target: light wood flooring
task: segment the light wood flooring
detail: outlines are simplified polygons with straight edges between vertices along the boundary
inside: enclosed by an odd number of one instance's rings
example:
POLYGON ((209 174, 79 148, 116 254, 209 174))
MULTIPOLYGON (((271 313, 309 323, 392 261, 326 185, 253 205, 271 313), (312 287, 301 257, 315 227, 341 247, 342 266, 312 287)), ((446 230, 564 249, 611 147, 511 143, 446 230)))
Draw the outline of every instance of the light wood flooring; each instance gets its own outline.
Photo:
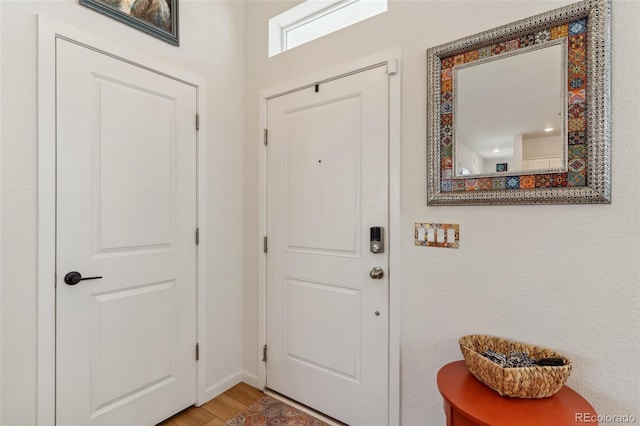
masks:
POLYGON ((262 392, 244 383, 240 383, 217 397, 199 407, 190 407, 159 424, 159 426, 223 426, 224 423, 245 409, 264 396, 262 392))

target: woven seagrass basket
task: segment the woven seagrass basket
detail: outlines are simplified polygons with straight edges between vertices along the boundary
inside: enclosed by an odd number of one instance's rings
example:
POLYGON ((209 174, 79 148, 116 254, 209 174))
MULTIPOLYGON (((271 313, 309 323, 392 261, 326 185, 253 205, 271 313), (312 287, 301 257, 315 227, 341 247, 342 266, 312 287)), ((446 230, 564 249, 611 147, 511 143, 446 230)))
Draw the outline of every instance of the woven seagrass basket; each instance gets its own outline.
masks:
POLYGON ((503 396, 538 399, 548 397, 556 393, 564 384, 572 371, 572 364, 569 359, 549 349, 493 336, 481 335, 467 335, 459 339, 460 348, 470 372, 480 381, 498 393, 503 396), (561 358, 565 361, 565 365, 559 366, 536 366, 516 368, 505 368, 480 354, 488 348, 500 353, 507 354, 512 351, 523 352, 533 359, 552 358, 561 358))

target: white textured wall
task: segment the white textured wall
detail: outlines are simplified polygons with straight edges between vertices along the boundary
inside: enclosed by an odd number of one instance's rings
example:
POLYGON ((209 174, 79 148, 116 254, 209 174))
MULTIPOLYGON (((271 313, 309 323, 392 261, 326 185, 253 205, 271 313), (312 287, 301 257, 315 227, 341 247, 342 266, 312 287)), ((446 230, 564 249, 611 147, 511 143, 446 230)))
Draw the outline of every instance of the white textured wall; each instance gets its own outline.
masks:
POLYGON ((390 0, 389 12, 267 60, 267 20, 296 3, 264 0, 246 3, 246 109, 247 113, 245 158, 245 313, 244 356, 245 370, 257 372, 257 281, 258 107, 259 91, 372 53, 398 47, 402 48, 402 168, 402 265, 402 378, 401 416, 404 425, 436 425, 444 423, 441 399, 436 388, 436 372, 447 362, 462 358, 456 343, 459 336, 470 333, 495 334, 555 348, 570 357, 576 365, 568 383, 586 397, 601 414, 633 414, 640 420, 640 195, 638 190, 640 158, 638 116, 640 93, 638 82, 640 35, 640 3, 634 0, 614 0, 613 9, 613 199, 612 205, 499 206, 491 207, 426 207, 425 149, 426 48, 569 4, 562 1, 414 1, 390 0), (413 222, 460 223, 461 247, 457 250, 413 246, 413 222))
POLYGON ((207 262, 208 272, 208 357, 207 386, 212 386, 227 377, 241 372, 242 342, 242 204, 244 111, 243 106, 244 62, 244 4, 239 1, 180 1, 180 32, 181 46, 177 48, 80 5, 77 0, 55 1, 20 1, 2 0, 0 4, 2 69, 1 78, 2 161, 1 166, 2 269, 1 310, 1 375, 0 402, 3 408, 0 425, 34 425, 36 409, 36 267, 37 99, 37 26, 36 15, 41 14, 144 53, 150 58, 185 70, 206 80, 208 109, 201 113, 208 123, 207 136, 208 190, 206 202, 208 209, 206 241, 209 247, 207 262))
MULTIPOLYGON (((0 223, 2 223, 2 189, 2 150, 0 144, 0 223)), ((0 81, 2 81, 2 55, 1 44, 0 47, 0 81)), ((0 272, 0 308, 2 305, 2 278, 0 272)), ((0 352, 0 389, 2 382, 2 357, 0 352)), ((2 320, 1 309, 0 312, 0 345, 2 341, 2 320)), ((0 6, 0 35, 2 31, 2 9, 0 6)), ((0 254, 2 251, 2 230, 0 226, 0 254)), ((0 419, 2 419, 2 398, 0 398, 0 419)), ((2 118, 0 113, 0 136, 2 133, 2 118)), ((2 265, 3 261, 0 255, 0 271, 2 271, 2 265)), ((0 101, 2 98, 2 87, 0 83, 0 101)))

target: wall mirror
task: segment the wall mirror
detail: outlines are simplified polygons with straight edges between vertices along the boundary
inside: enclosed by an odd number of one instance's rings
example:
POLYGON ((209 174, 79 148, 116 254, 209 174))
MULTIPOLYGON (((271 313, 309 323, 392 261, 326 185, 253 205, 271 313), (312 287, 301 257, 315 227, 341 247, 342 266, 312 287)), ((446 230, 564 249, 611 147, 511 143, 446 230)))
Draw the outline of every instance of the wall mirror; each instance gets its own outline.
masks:
POLYGON ((462 39, 427 49, 427 205, 437 205, 611 203, 610 166, 610 8, 610 0, 586 0, 581 2, 462 39))

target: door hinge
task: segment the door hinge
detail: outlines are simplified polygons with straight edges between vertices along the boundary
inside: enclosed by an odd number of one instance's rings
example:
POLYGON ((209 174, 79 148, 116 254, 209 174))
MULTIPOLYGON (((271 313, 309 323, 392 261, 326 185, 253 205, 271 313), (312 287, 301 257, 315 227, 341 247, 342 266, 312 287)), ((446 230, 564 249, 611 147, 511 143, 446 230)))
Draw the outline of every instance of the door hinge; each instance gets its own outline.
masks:
POLYGON ((199 239, 200 241, 199 234, 199 228, 196 228, 195 235, 195 241, 196 245, 199 245, 199 239))
POLYGON ((267 346, 266 343, 263 347, 263 356, 262 360, 263 362, 267 362, 267 346))
POLYGON ((268 237, 266 236, 264 236, 263 241, 263 247, 264 253, 267 253, 268 251, 268 237))
POLYGON ((268 129, 265 128, 264 131, 264 145, 267 145, 268 143, 268 129))
POLYGON ((200 128, 200 121, 199 114, 196 114, 195 118, 195 122, 196 130, 199 130, 200 128))
POLYGON ((195 357, 196 361, 199 361, 199 343, 196 343, 195 352, 195 357))

